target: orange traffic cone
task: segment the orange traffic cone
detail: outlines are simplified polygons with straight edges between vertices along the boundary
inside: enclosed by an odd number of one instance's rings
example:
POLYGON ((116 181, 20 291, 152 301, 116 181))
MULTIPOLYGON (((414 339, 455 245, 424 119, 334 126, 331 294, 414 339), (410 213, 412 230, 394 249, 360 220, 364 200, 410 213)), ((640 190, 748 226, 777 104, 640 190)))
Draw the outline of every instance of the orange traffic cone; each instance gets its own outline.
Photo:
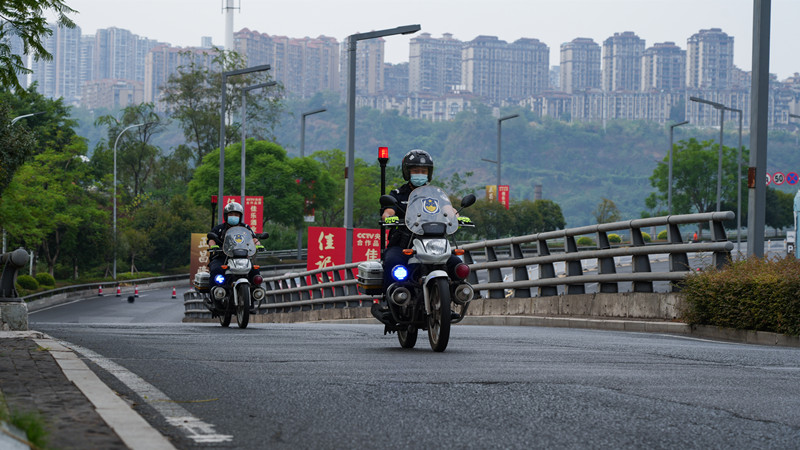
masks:
POLYGON ((118 285, 116 289, 116 297, 120 297, 121 295, 121 289, 119 285, 118 285))
POLYGON ((174 299, 178 298, 177 297, 176 293, 176 289, 174 286, 172 290, 172 294, 171 298, 174 299))
POLYGON ((102 285, 99 285, 98 290, 98 296, 103 296, 103 290, 102 285))
POLYGON ((134 293, 134 297, 139 297, 138 285, 135 285, 134 293))

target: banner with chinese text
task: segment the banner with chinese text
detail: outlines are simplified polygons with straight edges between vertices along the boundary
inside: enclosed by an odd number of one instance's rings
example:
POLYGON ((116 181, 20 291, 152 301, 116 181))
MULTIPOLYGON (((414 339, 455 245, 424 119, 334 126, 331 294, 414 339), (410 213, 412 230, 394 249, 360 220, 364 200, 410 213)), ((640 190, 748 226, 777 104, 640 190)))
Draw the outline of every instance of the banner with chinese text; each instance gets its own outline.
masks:
MULTIPOLYGON (((342 227, 308 227, 308 245, 307 270, 314 270, 322 268, 345 264, 346 254, 346 229, 342 227)), ((353 262, 357 262, 376 259, 380 259, 380 230, 354 228, 353 233, 353 249, 352 254, 353 262)))
POLYGON ((209 261, 207 233, 191 233, 190 272, 190 283, 193 282, 195 274, 199 272, 208 272, 208 268, 207 266, 209 261))
POLYGON ((510 197, 510 189, 508 185, 499 185, 497 190, 498 192, 498 198, 499 202, 503 204, 507 210, 509 209, 510 197))
MULTIPOLYGON (((245 204, 243 205, 244 213, 243 221, 251 227, 255 233, 262 233, 263 213, 263 196, 245 196, 245 204)), ((223 201, 224 205, 223 206, 235 201, 240 202, 242 196, 224 196, 223 201)))

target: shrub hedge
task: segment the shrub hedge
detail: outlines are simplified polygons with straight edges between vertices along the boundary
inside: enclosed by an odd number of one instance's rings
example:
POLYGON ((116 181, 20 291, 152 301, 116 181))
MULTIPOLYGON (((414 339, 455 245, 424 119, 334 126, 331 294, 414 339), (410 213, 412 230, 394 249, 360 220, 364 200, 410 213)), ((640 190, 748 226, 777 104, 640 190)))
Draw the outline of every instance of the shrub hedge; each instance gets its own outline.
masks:
POLYGON ((617 244, 621 243, 621 239, 620 235, 613 233, 607 235, 610 244, 617 244))
POLYGON ((19 275, 17 278, 17 284, 22 288, 28 290, 34 290, 38 289, 39 285, 38 281, 33 277, 29 275, 19 275))
POLYGON ((682 292, 688 306, 682 318, 688 323, 720 326, 730 328, 774 332, 796 336, 800 335, 800 261, 791 257, 774 260, 754 258, 738 261, 721 270, 714 269, 690 275, 685 282, 682 292))
POLYGON ((55 278, 48 273, 44 272, 40 272, 35 275, 37 281, 40 286, 48 286, 52 287, 55 286, 55 278))
POLYGON ((657 239, 660 240, 665 240, 668 238, 668 234, 667 230, 661 230, 657 235, 657 239))
POLYGON ((576 240, 576 244, 579 246, 594 246, 596 245, 595 241, 591 238, 587 236, 581 236, 576 240))

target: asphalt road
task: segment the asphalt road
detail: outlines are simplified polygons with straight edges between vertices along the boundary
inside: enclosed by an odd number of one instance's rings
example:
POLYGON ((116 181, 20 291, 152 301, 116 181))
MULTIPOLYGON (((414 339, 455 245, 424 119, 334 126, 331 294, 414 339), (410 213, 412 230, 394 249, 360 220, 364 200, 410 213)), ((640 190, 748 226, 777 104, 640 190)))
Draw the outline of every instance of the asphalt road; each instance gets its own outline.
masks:
POLYGON ((30 315, 31 327, 86 350, 92 369, 180 448, 599 448, 799 448, 800 431, 800 350, 724 343, 662 335, 550 328, 455 326, 446 353, 432 353, 422 332, 415 350, 400 349, 395 335, 384 335, 379 325, 313 324, 253 324, 245 330, 202 324, 184 324, 166 319, 180 316, 183 305, 166 290, 143 293, 132 305, 118 298, 92 299, 30 315), (181 414, 203 424, 190 433, 169 415, 181 414))

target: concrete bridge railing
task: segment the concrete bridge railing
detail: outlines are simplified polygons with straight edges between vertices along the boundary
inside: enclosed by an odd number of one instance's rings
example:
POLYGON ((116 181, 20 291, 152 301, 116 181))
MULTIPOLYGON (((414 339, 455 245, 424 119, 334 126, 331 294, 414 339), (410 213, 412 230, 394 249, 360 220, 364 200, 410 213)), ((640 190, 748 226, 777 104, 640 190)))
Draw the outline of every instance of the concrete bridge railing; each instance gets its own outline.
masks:
MULTIPOLYGON (((723 222, 734 218, 734 212, 715 212, 640 219, 554 231, 510 238, 469 243, 462 246, 465 250, 465 260, 471 267, 470 281, 483 298, 476 302, 481 308, 470 308, 471 312, 490 311, 503 314, 499 309, 488 306, 508 297, 519 299, 537 299, 549 305, 548 310, 559 311, 563 314, 574 314, 573 310, 553 307, 553 301, 546 298, 566 295, 585 303, 587 298, 587 284, 598 283, 598 295, 604 296, 604 302, 642 302, 644 297, 671 307, 635 308, 639 310, 661 311, 662 319, 673 319, 675 314, 675 294, 654 292, 654 283, 661 281, 670 283, 669 291, 677 290, 676 284, 692 272, 689 255, 695 253, 710 254, 712 266, 721 267, 730 260, 733 243, 726 238, 723 222), (680 225, 709 223, 712 239, 708 242, 686 243, 681 240, 680 225), (666 242, 649 243, 644 240, 642 229, 666 225, 668 238, 666 242), (607 237, 616 231, 631 235, 631 244, 612 246, 607 237), (655 255, 668 255, 667 271, 652 270, 651 257, 655 255), (598 244, 593 247, 578 247, 577 240, 580 236, 593 236, 598 244), (631 257, 630 271, 618 270, 616 258, 631 257), (506 280, 502 273, 504 269, 513 273, 513 280, 506 280), (596 267, 597 274, 583 274, 589 267, 596 267), (631 294, 621 292, 626 284, 631 284, 631 294)), ((260 315, 321 311, 330 309, 351 311, 335 315, 340 318, 369 317, 368 307, 375 297, 361 293, 357 290, 355 272, 358 262, 308 271, 292 272, 265 278, 266 300, 256 312, 260 315)), ((185 297, 186 317, 198 319, 207 315, 198 295, 189 294, 185 297)), ((616 306, 608 307, 613 311, 632 310, 616 306)), ((590 304, 580 310, 591 314, 592 308, 590 304)))

